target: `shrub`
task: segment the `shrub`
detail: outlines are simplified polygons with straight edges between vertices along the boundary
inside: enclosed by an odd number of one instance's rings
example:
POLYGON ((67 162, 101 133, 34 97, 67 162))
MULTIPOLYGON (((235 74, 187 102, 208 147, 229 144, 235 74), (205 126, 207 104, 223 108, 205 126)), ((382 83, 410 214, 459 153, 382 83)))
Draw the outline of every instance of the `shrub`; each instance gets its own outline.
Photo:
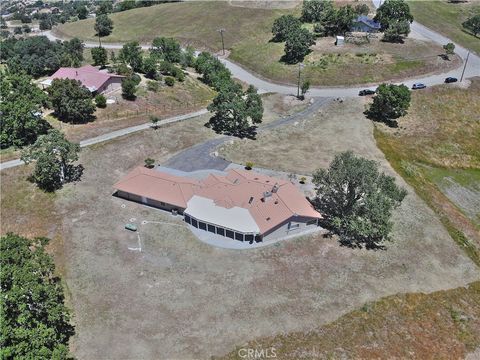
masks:
POLYGON ((139 85, 141 81, 141 77, 137 74, 135 73, 133 75, 132 73, 131 79, 136 83, 134 84, 139 85))
POLYGON ((245 169, 247 170, 251 170, 253 168, 254 164, 253 162, 249 161, 247 163, 246 161, 245 169))
POLYGON ((299 181, 301 184, 305 184, 307 180, 306 177, 301 177, 299 181))
POLYGON ((158 92, 159 88, 159 84, 158 81, 153 80, 149 80, 148 82, 147 80, 147 89, 150 91, 154 92, 158 92))
POLYGON ((96 94, 95 100, 96 106, 99 108, 105 108, 107 105, 106 101, 106 97, 104 95, 100 94, 98 94, 97 96, 96 94))
POLYGON ((151 158, 148 158, 144 160, 145 162, 145 167, 150 169, 154 167, 155 166, 154 163, 155 165, 155 160, 151 158))
POLYGON ((151 115, 150 118, 150 120, 152 124, 152 128, 157 129, 158 127, 158 123, 160 120, 157 116, 151 115))
POLYGON ((167 76, 165 79, 165 83, 166 85, 172 87, 170 86, 174 86, 175 82, 175 78, 171 77, 172 76, 167 76))

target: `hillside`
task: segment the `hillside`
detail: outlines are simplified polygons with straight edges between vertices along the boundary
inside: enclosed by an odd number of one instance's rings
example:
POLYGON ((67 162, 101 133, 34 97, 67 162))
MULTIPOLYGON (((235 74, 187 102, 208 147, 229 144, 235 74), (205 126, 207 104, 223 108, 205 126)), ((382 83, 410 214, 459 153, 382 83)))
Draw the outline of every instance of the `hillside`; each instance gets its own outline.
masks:
MULTIPOLYGON (((266 9, 231 6, 226 2, 216 2, 192 2, 165 4, 131 10, 110 15, 114 23, 114 30, 110 36, 103 38, 104 42, 122 42, 136 40, 142 43, 148 43, 158 36, 174 37, 185 44, 191 44, 198 48, 204 48, 216 51, 221 49, 221 38, 217 30, 222 28, 226 29, 224 35, 225 45, 228 49, 246 38, 254 38, 258 32, 270 31, 274 19, 284 13, 288 13, 293 10, 266 9)), ((96 40, 94 29, 94 18, 60 25, 55 31, 56 34, 68 37, 78 37, 85 40, 96 40)))

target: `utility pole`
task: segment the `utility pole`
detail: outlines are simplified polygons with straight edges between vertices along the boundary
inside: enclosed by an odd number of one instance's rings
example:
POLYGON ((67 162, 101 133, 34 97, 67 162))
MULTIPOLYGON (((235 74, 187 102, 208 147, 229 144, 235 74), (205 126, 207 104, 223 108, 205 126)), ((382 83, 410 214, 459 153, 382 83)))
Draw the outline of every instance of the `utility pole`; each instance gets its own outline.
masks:
POLYGON ((302 64, 304 63, 299 63, 298 73, 298 77, 297 92, 297 98, 300 98, 300 86, 301 74, 301 70, 304 65, 302 64))
POLYGON ((224 56, 225 54, 224 38, 223 34, 225 31, 226 30, 222 28, 217 30, 219 33, 220 31, 222 43, 222 50, 224 56))
POLYGON ((470 51, 468 51, 467 57, 465 61, 464 67, 462 73, 460 82, 464 81, 463 80, 464 75, 468 61, 470 53, 470 51))

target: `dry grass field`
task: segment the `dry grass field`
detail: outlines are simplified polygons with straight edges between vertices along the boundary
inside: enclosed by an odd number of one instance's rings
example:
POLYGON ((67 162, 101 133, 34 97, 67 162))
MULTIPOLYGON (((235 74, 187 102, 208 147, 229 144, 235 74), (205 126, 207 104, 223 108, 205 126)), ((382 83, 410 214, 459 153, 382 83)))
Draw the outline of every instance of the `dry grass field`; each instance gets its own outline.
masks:
POLYGON ((474 352, 480 344, 480 282, 475 282, 465 287, 428 294, 419 293, 396 295, 366 304, 359 309, 345 315, 333 322, 307 333, 292 333, 254 340, 239 347, 221 359, 242 359, 246 349, 255 349, 259 352, 274 349, 278 359, 329 359, 346 358, 350 359, 393 358, 426 359, 440 359, 444 358, 457 359, 464 358, 474 352))
MULTIPOLYGON (((103 40, 107 42, 120 42, 134 40, 144 43, 150 43, 155 36, 173 36, 186 45, 190 44, 200 49, 207 49, 218 52, 221 48, 221 39, 217 29, 224 28, 225 47, 230 50, 230 59, 259 75, 277 82, 288 83, 296 83, 298 69, 296 65, 288 65, 279 61, 284 53, 284 43, 275 43, 270 41, 272 37, 271 29, 274 19, 283 14, 293 14, 299 17, 301 10, 301 2, 294 8, 292 2, 287 2, 280 6, 276 3, 268 3, 260 1, 248 1, 242 4, 219 1, 199 1, 182 3, 164 4, 117 13, 110 15, 115 24, 112 34, 103 40)), ((405 44, 391 44, 374 40, 370 44, 356 45, 351 44, 336 48, 333 38, 317 39, 317 45, 312 47, 312 53, 306 57, 304 75, 314 85, 323 85, 327 86, 376 83, 389 79, 401 79, 417 75, 441 71, 458 66, 459 59, 455 56, 452 61, 444 61, 438 56, 444 52, 441 47, 428 42, 410 39, 406 40, 405 44)), ((96 41, 93 28, 93 18, 59 25, 55 30, 58 35, 70 37, 76 36, 87 40, 96 41)), ((358 5, 356 1, 336 1, 337 5, 358 5)))
MULTIPOLYGON (((398 293, 429 292, 462 286, 479 278, 480 271, 455 244, 430 210, 411 192, 395 216, 394 241, 383 251, 371 251, 341 247, 335 238, 324 238, 320 235, 294 239, 269 247, 240 252, 215 248, 198 241, 179 219, 161 211, 113 197, 112 184, 134 167, 142 164, 147 156, 161 163, 176 153, 215 135, 203 126, 207 116, 198 119, 142 132, 84 149, 80 161, 86 168, 81 182, 65 186, 49 203, 48 214, 56 214, 58 218, 42 218, 42 194, 25 182, 25 173, 10 168, 3 173, 12 178, 2 189, 2 196, 9 193, 12 199, 27 188, 30 200, 24 214, 55 230, 52 234, 62 252, 65 266, 61 268, 72 300, 77 334, 72 344, 74 355, 79 358, 158 358, 159 354, 166 358, 203 358, 226 353, 238 345, 253 338, 273 336, 278 333, 303 332, 328 323, 368 302, 398 293), (139 226, 138 235, 123 229, 126 222, 133 222, 139 226), (141 246, 142 252, 128 250, 141 246)), ((382 162, 381 154, 374 146, 371 122, 347 116, 347 109, 336 118, 312 117, 286 131, 301 129, 316 123, 325 134, 320 150, 305 152, 311 163, 310 168, 325 165, 335 153, 349 147, 382 162), (341 118, 344 131, 337 127, 341 118)), ((347 104, 337 103, 321 112, 333 115, 337 109, 345 109, 347 104)), ((283 162, 294 164, 297 152, 283 153, 283 162)), ((2 211, 13 212, 14 202, 5 207, 2 200, 2 211)), ((14 226, 18 217, 5 219, 14 226)), ((381 165, 389 169, 384 159, 381 165)))
POLYGON ((480 1, 473 0, 456 3, 448 1, 433 0, 433 1, 417 1, 408 1, 412 13, 416 21, 448 37, 463 46, 480 54, 480 37, 476 37, 472 34, 465 31, 461 24, 470 16, 476 14, 480 14, 480 1))

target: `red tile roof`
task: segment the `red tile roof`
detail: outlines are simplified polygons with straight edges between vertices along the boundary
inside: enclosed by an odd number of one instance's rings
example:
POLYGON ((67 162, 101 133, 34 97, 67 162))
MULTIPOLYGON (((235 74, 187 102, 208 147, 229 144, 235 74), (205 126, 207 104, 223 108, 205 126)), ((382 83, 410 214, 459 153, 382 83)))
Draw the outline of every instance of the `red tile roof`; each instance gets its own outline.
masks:
POLYGON ((261 233, 267 232, 294 216, 299 216, 313 218, 322 218, 321 214, 317 212, 306 198, 291 182, 267 176, 251 171, 236 169, 229 170, 226 176, 211 174, 203 180, 196 180, 191 178, 176 176, 142 167, 138 167, 114 185, 116 189, 170 204, 186 209, 188 201, 195 195, 213 200, 217 206, 226 208, 239 207, 247 209, 257 224, 261 233))
POLYGON ((100 89, 109 79, 114 78, 123 78, 124 76, 103 72, 94 67, 90 65, 86 65, 79 68, 63 67, 57 70, 49 79, 68 79, 77 80, 81 82, 83 86, 87 87, 91 91, 100 89))

